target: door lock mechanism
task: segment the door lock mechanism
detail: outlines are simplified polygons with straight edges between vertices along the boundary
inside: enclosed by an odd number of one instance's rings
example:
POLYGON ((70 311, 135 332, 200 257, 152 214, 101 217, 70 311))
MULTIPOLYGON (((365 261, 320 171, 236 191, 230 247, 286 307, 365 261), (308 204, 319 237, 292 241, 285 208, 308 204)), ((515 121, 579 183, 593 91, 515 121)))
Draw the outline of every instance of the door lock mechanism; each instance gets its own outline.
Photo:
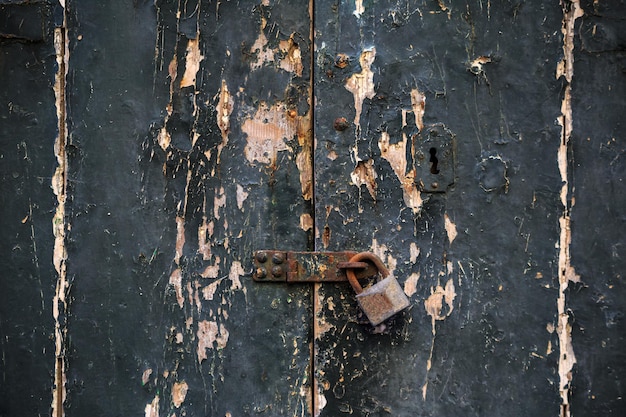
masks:
POLYGON ((266 250, 261 250, 253 254, 254 269, 253 274, 253 279, 258 282, 315 283, 349 281, 356 294, 357 301, 372 325, 376 326, 388 318, 408 307, 410 303, 402 288, 395 278, 390 275, 388 270, 375 254, 368 252, 357 253, 349 251, 343 252, 301 252, 266 250), (358 279, 374 276, 380 273, 382 277, 378 282, 364 289, 359 284, 358 279))

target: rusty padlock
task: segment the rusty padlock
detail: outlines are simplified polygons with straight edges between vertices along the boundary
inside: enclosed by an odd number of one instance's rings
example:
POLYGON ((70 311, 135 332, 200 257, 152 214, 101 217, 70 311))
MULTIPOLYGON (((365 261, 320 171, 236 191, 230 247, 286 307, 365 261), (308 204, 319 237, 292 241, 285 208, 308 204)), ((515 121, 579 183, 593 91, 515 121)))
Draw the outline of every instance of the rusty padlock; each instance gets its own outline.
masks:
POLYGON ((346 275, 352 287, 357 294, 357 301, 368 318, 371 324, 375 326, 409 306, 410 302, 397 280, 393 276, 389 276, 389 272, 380 259, 375 254, 368 252, 363 252, 357 254, 350 259, 349 263, 365 260, 374 263, 383 278, 373 285, 364 290, 359 283, 354 272, 351 268, 346 268, 346 275))

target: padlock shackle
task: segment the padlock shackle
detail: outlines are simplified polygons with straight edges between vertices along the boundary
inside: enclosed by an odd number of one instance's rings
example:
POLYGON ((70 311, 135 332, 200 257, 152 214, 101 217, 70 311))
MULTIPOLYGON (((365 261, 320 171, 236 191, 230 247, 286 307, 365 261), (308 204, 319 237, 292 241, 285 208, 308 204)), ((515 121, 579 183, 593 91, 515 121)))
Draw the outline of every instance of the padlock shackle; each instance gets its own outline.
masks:
MULTIPOLYGON (((389 275, 389 270, 385 266, 382 261, 378 256, 373 253, 369 252, 362 252, 353 256, 349 261, 350 263, 355 262, 363 261, 364 260, 372 262, 376 267, 384 279, 389 275)), ((346 275, 352 287, 357 294, 363 293, 363 288, 359 283, 357 279, 353 269, 347 267, 346 271, 346 275)))

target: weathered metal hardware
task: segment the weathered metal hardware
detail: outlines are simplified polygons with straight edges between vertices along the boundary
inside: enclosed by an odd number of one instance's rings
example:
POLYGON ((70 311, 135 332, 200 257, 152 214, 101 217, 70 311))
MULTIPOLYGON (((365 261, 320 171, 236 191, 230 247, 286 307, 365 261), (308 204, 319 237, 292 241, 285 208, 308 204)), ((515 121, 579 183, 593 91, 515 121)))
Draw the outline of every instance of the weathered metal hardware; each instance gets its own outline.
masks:
POLYGON ((416 149, 416 159, 415 163, 416 171, 415 180, 419 187, 420 191, 428 193, 441 193, 446 192, 447 188, 454 184, 455 145, 454 136, 444 125, 434 125, 425 129, 414 137, 416 149))
POLYGON ((342 252, 299 252, 268 250, 262 250, 253 253, 253 262, 254 266, 253 279, 259 282, 286 282, 290 283, 333 282, 348 281, 345 268, 347 268, 360 278, 376 275, 377 269, 375 265, 367 262, 350 262, 351 258, 358 253, 350 251, 342 252))
POLYGON ((346 269, 346 274, 351 285, 357 294, 357 301, 368 318, 371 324, 375 326, 411 305, 403 290, 395 278, 389 274, 389 272, 380 259, 375 254, 367 252, 362 252, 351 258, 349 262, 358 262, 364 260, 369 261, 374 264, 382 276, 382 280, 364 290, 359 283, 356 275, 353 269, 346 269))

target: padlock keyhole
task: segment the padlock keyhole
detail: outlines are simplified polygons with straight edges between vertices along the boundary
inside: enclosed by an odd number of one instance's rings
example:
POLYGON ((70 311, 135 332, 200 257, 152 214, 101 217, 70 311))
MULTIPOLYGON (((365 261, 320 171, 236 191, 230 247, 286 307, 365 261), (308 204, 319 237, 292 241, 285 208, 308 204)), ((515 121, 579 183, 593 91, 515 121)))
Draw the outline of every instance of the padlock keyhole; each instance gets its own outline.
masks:
POLYGON ((438 159, 436 155, 437 151, 436 147, 432 147, 429 151, 430 153, 430 157, 429 161, 431 164, 430 170, 431 174, 439 174, 440 170, 438 168, 438 159))

